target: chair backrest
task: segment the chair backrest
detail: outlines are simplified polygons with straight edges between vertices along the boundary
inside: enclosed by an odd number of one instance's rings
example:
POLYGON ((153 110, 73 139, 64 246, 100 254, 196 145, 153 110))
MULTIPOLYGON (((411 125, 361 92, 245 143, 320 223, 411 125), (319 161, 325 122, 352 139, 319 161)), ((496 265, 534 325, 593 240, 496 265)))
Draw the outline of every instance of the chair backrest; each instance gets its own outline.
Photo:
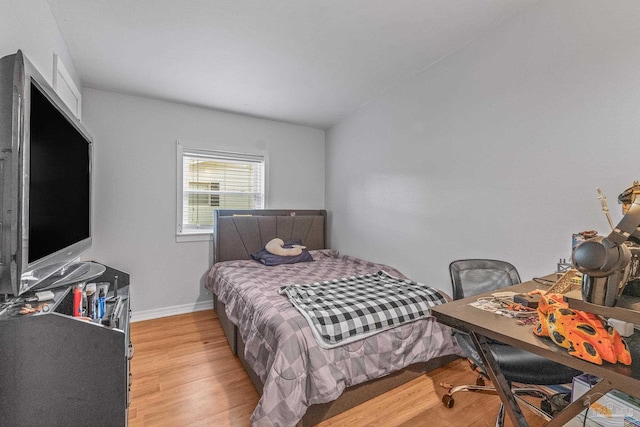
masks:
POLYGON ((466 259, 452 262, 449 267, 453 290, 453 299, 459 299, 498 289, 517 284, 521 282, 520 277, 515 267, 511 264, 507 262, 498 260, 478 259, 466 259))

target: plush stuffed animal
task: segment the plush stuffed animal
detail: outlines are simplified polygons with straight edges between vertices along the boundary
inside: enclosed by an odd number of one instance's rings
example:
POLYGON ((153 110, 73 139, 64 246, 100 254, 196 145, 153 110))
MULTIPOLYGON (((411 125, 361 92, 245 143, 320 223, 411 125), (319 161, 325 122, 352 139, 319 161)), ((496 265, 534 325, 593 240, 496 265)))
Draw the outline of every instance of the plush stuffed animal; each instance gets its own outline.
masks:
POLYGON ((270 253, 281 256, 296 256, 301 254, 303 249, 307 247, 300 245, 294 245, 290 248, 284 248, 284 241, 278 238, 274 238, 266 244, 265 249, 270 253))
POLYGON ((603 318, 594 314, 572 309, 568 305, 560 294, 547 294, 540 290, 532 292, 541 296, 538 308, 539 322, 534 328, 534 334, 540 336, 549 338, 560 347, 567 348, 570 355, 601 365, 603 360, 613 364, 619 362, 626 365, 631 365, 631 357, 628 346, 617 331, 603 318))

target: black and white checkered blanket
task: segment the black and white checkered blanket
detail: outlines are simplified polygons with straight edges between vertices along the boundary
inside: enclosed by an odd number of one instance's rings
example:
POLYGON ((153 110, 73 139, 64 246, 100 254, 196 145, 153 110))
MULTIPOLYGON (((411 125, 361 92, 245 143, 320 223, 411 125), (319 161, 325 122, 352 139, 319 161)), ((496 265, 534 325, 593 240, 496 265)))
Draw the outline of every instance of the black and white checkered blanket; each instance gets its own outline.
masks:
POLYGON ((369 336, 399 325, 419 319, 430 315, 430 307, 446 302, 445 298, 437 289, 409 280, 396 278, 383 271, 375 273, 307 284, 282 286, 279 292, 287 295, 291 302, 307 320, 319 345, 324 348, 331 348, 365 338, 369 336))

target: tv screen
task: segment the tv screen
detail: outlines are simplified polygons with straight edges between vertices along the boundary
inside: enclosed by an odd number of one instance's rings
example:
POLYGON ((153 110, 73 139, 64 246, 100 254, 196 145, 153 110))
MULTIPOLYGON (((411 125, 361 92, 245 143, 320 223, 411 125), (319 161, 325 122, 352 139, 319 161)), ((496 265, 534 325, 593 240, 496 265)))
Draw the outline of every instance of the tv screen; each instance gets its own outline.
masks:
POLYGON ((29 196, 28 231, 28 264, 36 261, 90 237, 90 144, 40 90, 35 84, 31 83, 30 142, 30 155, 28 192, 29 196))
POLYGON ((29 291, 61 286, 72 280, 78 281, 95 273, 91 268, 95 263, 78 262, 80 257, 91 248, 92 198, 91 184, 92 142, 90 135, 54 90, 21 51, 0 58, 0 281, 0 294, 21 295, 29 291))

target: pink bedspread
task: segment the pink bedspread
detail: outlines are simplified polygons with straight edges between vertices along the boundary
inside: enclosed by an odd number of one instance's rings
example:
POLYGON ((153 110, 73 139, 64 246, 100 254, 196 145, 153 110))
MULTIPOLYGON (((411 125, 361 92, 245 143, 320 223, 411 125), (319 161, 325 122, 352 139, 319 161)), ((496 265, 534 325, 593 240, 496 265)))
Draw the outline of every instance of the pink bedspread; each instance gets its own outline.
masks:
POLYGON ((336 400, 346 387, 384 376, 414 363, 427 361, 440 356, 460 353, 449 328, 436 322, 434 318, 429 317, 415 321, 338 348, 324 349, 318 345, 306 320, 278 289, 283 285, 308 283, 376 272, 383 269, 395 277, 406 277, 393 268, 348 256, 340 256, 336 250, 310 251, 315 261, 270 267, 251 260, 228 261, 215 264, 208 274, 206 286, 225 304, 227 317, 235 324, 245 345, 245 358, 264 384, 263 394, 251 418, 253 426, 294 426, 303 416, 309 405, 336 400))

